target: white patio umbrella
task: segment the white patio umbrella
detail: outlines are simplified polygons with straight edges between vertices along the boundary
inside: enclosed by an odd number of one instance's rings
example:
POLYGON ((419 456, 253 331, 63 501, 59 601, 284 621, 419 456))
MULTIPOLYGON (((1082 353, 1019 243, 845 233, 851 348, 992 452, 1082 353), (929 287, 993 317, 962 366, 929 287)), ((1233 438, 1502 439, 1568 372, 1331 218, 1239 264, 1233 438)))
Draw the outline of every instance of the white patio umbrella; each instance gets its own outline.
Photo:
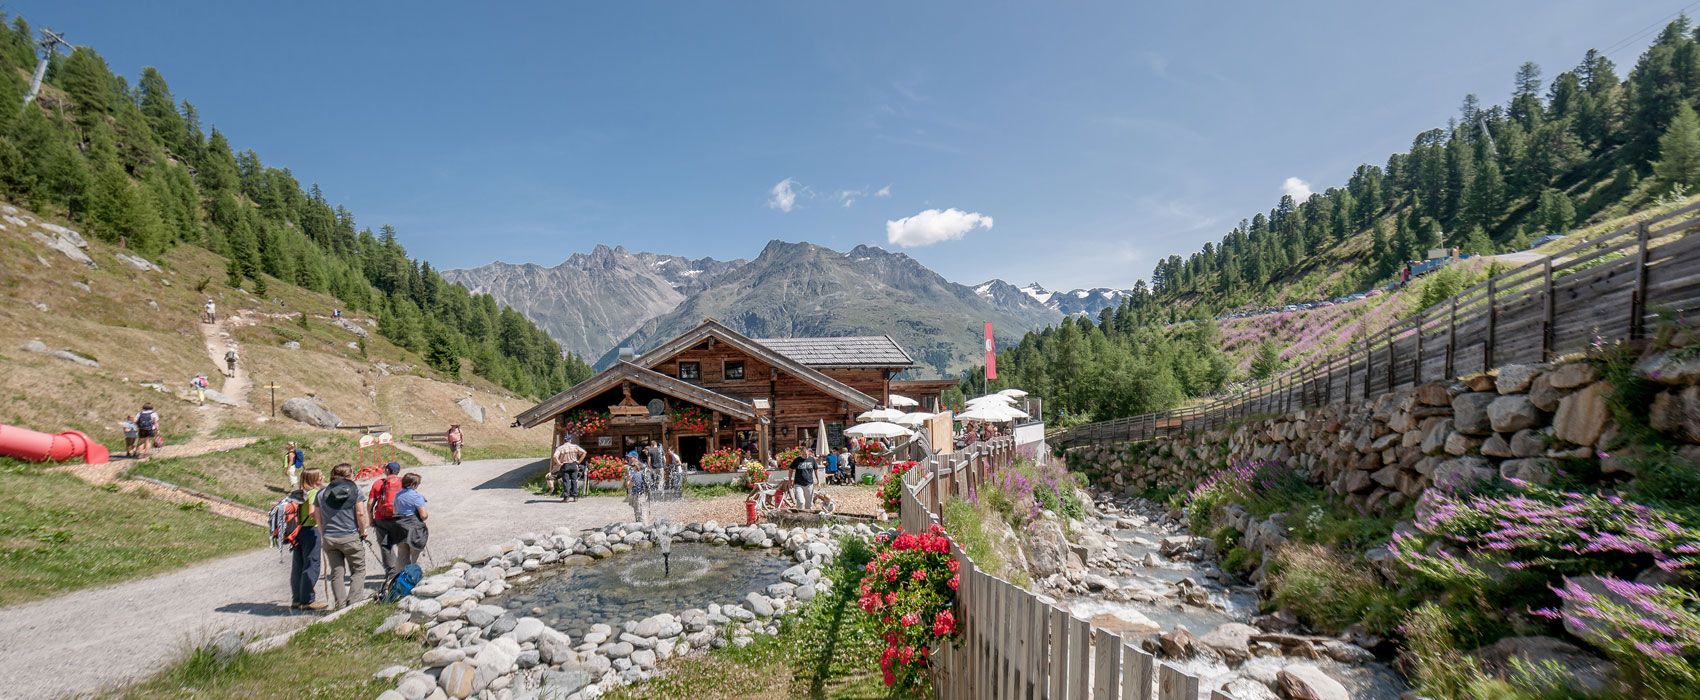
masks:
POLYGON ((906 408, 915 407, 919 405, 918 401, 912 398, 906 396, 895 394, 889 396, 889 406, 896 408, 906 408))
POLYGON ((925 421, 937 414, 926 412, 910 412, 899 417, 892 422, 908 427, 917 428, 924 425, 925 421))
POLYGON ((1010 388, 1012 389, 1006 389, 996 392, 1000 395, 1006 396, 1018 399, 1026 397, 1029 393, 1020 389, 1010 388))
POLYGON ((814 448, 818 455, 826 455, 830 451, 826 428, 823 418, 819 423, 816 435, 816 444, 814 448))
POLYGON ((989 422, 1005 422, 1028 417, 1026 413, 1012 407, 999 404, 991 404, 972 407, 963 413, 957 415, 958 419, 966 421, 989 422))
POLYGON ((868 438, 887 439, 911 436, 914 432, 902 426, 882 421, 876 421, 856 425, 845 430, 844 434, 848 436, 868 438))
POLYGON ((880 408, 867 411, 856 416, 858 421, 892 421, 904 415, 904 413, 895 409, 887 408, 880 408))
POLYGON ((976 397, 965 402, 970 407, 979 405, 990 404, 998 404, 1009 405, 1015 403, 1016 399, 1010 396, 999 394, 991 394, 983 396, 976 397))

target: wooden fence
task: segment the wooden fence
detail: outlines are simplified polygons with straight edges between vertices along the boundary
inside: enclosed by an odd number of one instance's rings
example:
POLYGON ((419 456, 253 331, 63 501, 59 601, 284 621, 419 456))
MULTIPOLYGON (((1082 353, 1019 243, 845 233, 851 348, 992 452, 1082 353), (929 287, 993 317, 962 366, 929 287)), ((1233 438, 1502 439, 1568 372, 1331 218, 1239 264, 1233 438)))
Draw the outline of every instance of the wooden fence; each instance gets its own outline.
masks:
MULTIPOLYGON (((1057 606, 1052 599, 1032 593, 980 569, 968 555, 953 543, 950 552, 959 563, 960 582, 957 593, 962 635, 957 645, 934 651, 935 696, 948 699, 1119 700, 1198 700, 1199 680, 1137 648, 1132 641, 1092 626, 1057 606)), ((904 475, 899 517, 906 531, 917 532, 941 522, 941 502, 976 492, 999 470, 1012 464, 1018 454, 1013 438, 1006 436, 951 454, 930 456, 904 475)), ((1211 700, 1228 700, 1229 695, 1213 690, 1211 700)))
POLYGON ((1061 431, 1048 440, 1059 448, 1095 443, 1139 441, 1173 433, 1218 426, 1252 416, 1283 413, 1299 408, 1366 399, 1427 382, 1478 373, 1504 364, 1541 362, 1586 349, 1592 343, 1645 337, 1660 317, 1694 308, 1700 301, 1700 238, 1687 235, 1700 228, 1700 204, 1694 204, 1599 236, 1495 276, 1421 312, 1371 332, 1362 332, 1345 350, 1290 370, 1249 389, 1200 406, 1087 424, 1061 431))

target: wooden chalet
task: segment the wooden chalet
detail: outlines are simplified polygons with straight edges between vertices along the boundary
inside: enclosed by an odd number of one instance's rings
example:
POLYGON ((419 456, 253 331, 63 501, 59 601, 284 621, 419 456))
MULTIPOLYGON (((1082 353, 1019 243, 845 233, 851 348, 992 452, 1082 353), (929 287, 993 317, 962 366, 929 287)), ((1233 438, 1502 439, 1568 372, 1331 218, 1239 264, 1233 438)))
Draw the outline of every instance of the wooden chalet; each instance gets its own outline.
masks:
POLYGON ((677 451, 685 464, 698 465, 703 454, 716 449, 734 447, 749 450, 764 461, 773 453, 800 444, 813 445, 824 422, 830 445, 842 445, 842 430, 854 424, 856 414, 887 404, 893 376, 915 365, 911 357, 888 336, 751 339, 711 319, 639 357, 624 356, 607 369, 519 414, 514 424, 528 428, 554 421, 552 445, 561 444, 576 416, 607 414, 607 426, 596 433, 573 436, 592 455, 620 455, 649 438, 677 451), (675 414, 706 414, 707 421, 673 421, 675 414))

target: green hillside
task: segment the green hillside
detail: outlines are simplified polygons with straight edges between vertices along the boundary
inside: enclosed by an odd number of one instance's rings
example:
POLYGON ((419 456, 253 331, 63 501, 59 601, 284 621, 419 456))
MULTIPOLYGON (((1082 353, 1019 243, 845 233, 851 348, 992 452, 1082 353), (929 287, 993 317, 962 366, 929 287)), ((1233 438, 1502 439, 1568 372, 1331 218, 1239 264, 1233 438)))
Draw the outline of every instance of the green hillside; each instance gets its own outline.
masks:
POLYGON ((0 195, 50 217, 63 217, 100 240, 116 243, 151 259, 177 246, 199 246, 226 258, 218 283, 268 298, 271 285, 282 282, 335 296, 351 309, 369 311, 381 318, 380 333, 400 347, 422 354, 434 369, 457 376, 468 359, 474 372, 516 392, 533 396, 558 391, 589 372, 583 362, 561 353, 559 345, 520 314, 444 280, 429 264, 410 259, 389 225, 374 231, 357 225, 353 213, 328 201, 316 185, 304 187, 287 168, 267 166, 252 149, 238 152, 220 129, 203 130, 201 115, 189 101, 177 102, 159 71, 144 67, 136 86, 114 73, 94 50, 85 46, 53 58, 38 100, 22 105, 36 60, 32 30, 22 17, 0 27, 0 195))
MULTIPOLYGON (((1543 82, 1540 67, 1528 62, 1517 69, 1508 103, 1486 107, 1476 95, 1465 96, 1458 116, 1444 126, 1417 134, 1409 151, 1391 154, 1384 165, 1361 164, 1345 182, 1299 202, 1285 195, 1270 212, 1256 214, 1192 255, 1170 255, 1116 307, 1091 318, 1077 317, 1027 336, 998 355, 1000 378, 991 387, 1017 386, 1047 397, 1046 412, 1053 422, 1100 420, 1165 409, 1339 348, 1367 328, 1378 327, 1419 305, 1409 294, 1387 295, 1324 308, 1215 321, 1225 311, 1321 300, 1367 290, 1393 280, 1405 261, 1424 259, 1433 248, 1456 248, 1471 255, 1523 251, 1549 232, 1573 238, 1625 223, 1632 214, 1684 201, 1700 186, 1700 42, 1685 16, 1669 24, 1623 79, 1608 57, 1591 49, 1577 66, 1543 82)), ((979 393, 984 369, 975 366, 963 380, 964 393, 979 393)), ((1491 262, 1447 275, 1458 279, 1486 277, 1491 262)))

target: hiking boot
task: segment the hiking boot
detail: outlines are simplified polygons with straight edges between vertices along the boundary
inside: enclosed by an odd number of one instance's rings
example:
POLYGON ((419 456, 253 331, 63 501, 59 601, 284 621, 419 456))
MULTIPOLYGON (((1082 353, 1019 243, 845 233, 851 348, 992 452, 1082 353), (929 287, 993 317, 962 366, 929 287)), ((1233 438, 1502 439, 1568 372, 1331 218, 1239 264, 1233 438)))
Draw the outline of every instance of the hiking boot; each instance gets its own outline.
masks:
POLYGON ((301 606, 301 609, 317 611, 326 610, 329 606, 325 603, 321 601, 317 601, 301 606))

